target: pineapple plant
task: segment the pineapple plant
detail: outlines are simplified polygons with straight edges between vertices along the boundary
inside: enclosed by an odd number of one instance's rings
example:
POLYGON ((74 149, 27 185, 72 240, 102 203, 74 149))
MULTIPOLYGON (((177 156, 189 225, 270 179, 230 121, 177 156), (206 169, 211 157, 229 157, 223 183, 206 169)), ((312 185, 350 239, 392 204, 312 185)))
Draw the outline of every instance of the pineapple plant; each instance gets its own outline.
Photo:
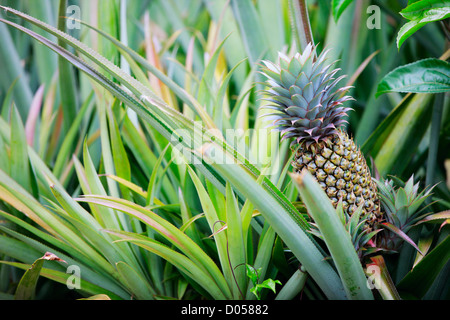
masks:
POLYGON ((291 146, 294 156, 292 163, 293 171, 298 173, 306 169, 314 176, 325 191, 335 207, 341 198, 344 211, 350 215, 355 212, 360 205, 363 209, 362 215, 367 217, 364 227, 369 230, 374 229, 375 224, 382 219, 376 184, 372 179, 370 171, 365 159, 353 140, 341 126, 346 122, 345 117, 350 108, 343 106, 344 102, 353 98, 344 94, 350 87, 337 85, 344 76, 334 77, 340 69, 333 69, 334 63, 327 63, 327 51, 324 51, 315 59, 316 46, 309 44, 302 53, 296 53, 292 59, 279 52, 278 64, 263 60, 262 73, 267 79, 266 83, 267 89, 262 91, 268 96, 263 99, 271 103, 261 107, 272 110, 262 116, 271 121, 270 126, 281 132, 281 140, 292 139, 291 146))
MULTIPOLYGON (((337 215, 350 236, 351 240, 360 261, 364 262, 365 258, 373 254, 383 250, 373 245, 374 244, 373 240, 376 234, 383 231, 383 229, 369 230, 368 228, 364 228, 367 217, 362 215, 363 209, 363 205, 360 205, 354 213, 351 216, 343 210, 343 202, 341 199, 335 209, 337 215)), ((323 235, 320 229, 315 222, 310 222, 311 228, 310 233, 318 238, 323 240, 323 235)))

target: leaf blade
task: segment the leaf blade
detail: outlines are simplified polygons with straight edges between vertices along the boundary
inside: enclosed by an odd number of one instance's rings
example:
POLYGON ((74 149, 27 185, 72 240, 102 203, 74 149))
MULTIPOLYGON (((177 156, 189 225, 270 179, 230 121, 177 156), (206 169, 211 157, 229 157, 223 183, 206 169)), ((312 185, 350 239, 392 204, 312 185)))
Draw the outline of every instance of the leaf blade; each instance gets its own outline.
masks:
POLYGON ((450 90, 450 63, 437 59, 430 58, 418 61, 396 68, 385 76, 378 85, 376 96, 389 92, 401 92, 424 93, 433 93, 446 92, 450 90))

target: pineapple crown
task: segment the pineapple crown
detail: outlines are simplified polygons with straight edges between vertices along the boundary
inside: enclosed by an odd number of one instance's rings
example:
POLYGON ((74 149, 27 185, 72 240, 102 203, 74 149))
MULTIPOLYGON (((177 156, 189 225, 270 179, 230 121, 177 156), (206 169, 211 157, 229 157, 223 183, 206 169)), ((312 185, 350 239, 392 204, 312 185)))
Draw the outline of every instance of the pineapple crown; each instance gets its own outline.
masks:
POLYGON ((292 59, 279 52, 278 64, 263 60, 262 73, 267 79, 266 83, 267 89, 263 91, 268 96, 262 99, 271 103, 262 107, 273 111, 262 116, 273 122, 268 126, 274 126, 276 130, 281 131, 282 140, 294 138, 291 145, 305 143, 307 148, 314 143, 327 140, 331 136, 337 134, 340 126, 346 122, 343 118, 351 108, 342 107, 344 102, 353 98, 343 95, 350 87, 335 87, 344 76, 335 79, 334 75, 341 69, 331 69, 334 63, 326 64, 328 50, 324 51, 314 61, 316 47, 309 44, 302 53, 296 53, 292 59))

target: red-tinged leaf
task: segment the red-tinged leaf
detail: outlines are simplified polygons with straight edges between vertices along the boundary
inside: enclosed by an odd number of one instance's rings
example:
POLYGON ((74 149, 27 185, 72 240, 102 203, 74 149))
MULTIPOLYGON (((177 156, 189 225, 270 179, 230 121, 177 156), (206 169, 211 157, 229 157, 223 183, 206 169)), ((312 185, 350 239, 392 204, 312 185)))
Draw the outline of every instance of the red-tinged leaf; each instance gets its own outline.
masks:
POLYGON ((390 223, 386 222, 387 223, 382 223, 381 225, 390 231, 394 233, 407 242, 411 245, 422 255, 424 255, 420 250, 416 244, 412 241, 412 239, 407 236, 404 232, 394 225, 390 223))
POLYGON ((446 225, 450 223, 450 219, 448 219, 444 221, 441 225, 439 229, 439 233, 440 232, 442 228, 446 225))
POLYGON ((440 220, 444 219, 444 226, 446 222, 446 221, 450 219, 450 210, 446 210, 441 212, 429 215, 419 221, 415 224, 413 225, 417 225, 419 224, 436 220, 440 220))
POLYGON ((30 112, 29 110, 27 121, 26 119, 25 130, 26 138, 28 145, 33 146, 35 128, 37 119, 39 115, 42 104, 45 86, 41 85, 36 92, 36 93, 34 97, 30 106, 30 112))
POLYGON ((369 278, 368 280, 378 272, 377 280, 381 283, 375 283, 375 286, 379 291, 382 296, 384 300, 400 300, 400 296, 390 275, 389 271, 387 267, 384 259, 382 255, 378 255, 370 258, 371 262, 366 265, 366 274, 369 278))

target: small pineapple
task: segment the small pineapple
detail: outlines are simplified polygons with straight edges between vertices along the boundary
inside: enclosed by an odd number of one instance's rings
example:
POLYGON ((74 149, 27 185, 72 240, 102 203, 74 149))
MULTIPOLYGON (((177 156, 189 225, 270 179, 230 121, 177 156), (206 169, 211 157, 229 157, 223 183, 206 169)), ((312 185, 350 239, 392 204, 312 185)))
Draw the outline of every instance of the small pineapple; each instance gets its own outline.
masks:
MULTIPOLYGON (((363 262, 369 256, 377 252, 382 251, 382 249, 376 247, 374 243, 375 235, 383 230, 381 229, 373 230, 363 227, 367 218, 366 216, 362 216, 363 206, 359 206, 355 212, 351 216, 343 210, 342 200, 340 200, 336 207, 336 213, 350 236, 352 242, 359 259, 363 262)), ((315 223, 311 222, 311 228, 310 233, 321 239, 323 239, 322 233, 315 223)))
POLYGON ((423 206, 426 199, 430 197, 434 186, 419 192, 419 183, 414 184, 414 175, 412 175, 406 183, 395 177, 396 183, 393 179, 379 180, 375 180, 378 186, 378 191, 381 203, 381 208, 384 213, 385 221, 379 226, 385 229, 377 239, 377 247, 382 248, 386 251, 397 252, 405 240, 414 247, 419 250, 416 244, 407 235, 408 231, 413 227, 419 224, 437 219, 445 219, 450 216, 450 212, 445 213, 441 213, 434 215, 432 212, 424 213, 424 211, 430 204, 423 206))
POLYGON ((304 168, 313 174, 328 195, 335 207, 341 198, 345 212, 351 215, 361 204, 363 208, 362 216, 367 216, 366 228, 373 229, 375 223, 381 220, 380 204, 377 195, 376 185, 373 181, 364 157, 351 138, 340 127, 346 122, 343 118, 350 109, 343 106, 344 102, 353 98, 343 95, 350 87, 337 87, 338 82, 344 77, 333 78, 340 69, 331 69, 334 63, 326 64, 327 51, 322 52, 314 62, 316 48, 308 44, 302 55, 298 53, 291 59, 280 53, 278 65, 266 60, 261 73, 267 77, 267 88, 264 92, 269 96, 265 100, 270 101, 269 105, 263 107, 273 111, 263 116, 272 121, 271 125, 281 132, 282 140, 292 138, 291 147, 295 153, 292 165, 295 172, 301 172, 304 168))

